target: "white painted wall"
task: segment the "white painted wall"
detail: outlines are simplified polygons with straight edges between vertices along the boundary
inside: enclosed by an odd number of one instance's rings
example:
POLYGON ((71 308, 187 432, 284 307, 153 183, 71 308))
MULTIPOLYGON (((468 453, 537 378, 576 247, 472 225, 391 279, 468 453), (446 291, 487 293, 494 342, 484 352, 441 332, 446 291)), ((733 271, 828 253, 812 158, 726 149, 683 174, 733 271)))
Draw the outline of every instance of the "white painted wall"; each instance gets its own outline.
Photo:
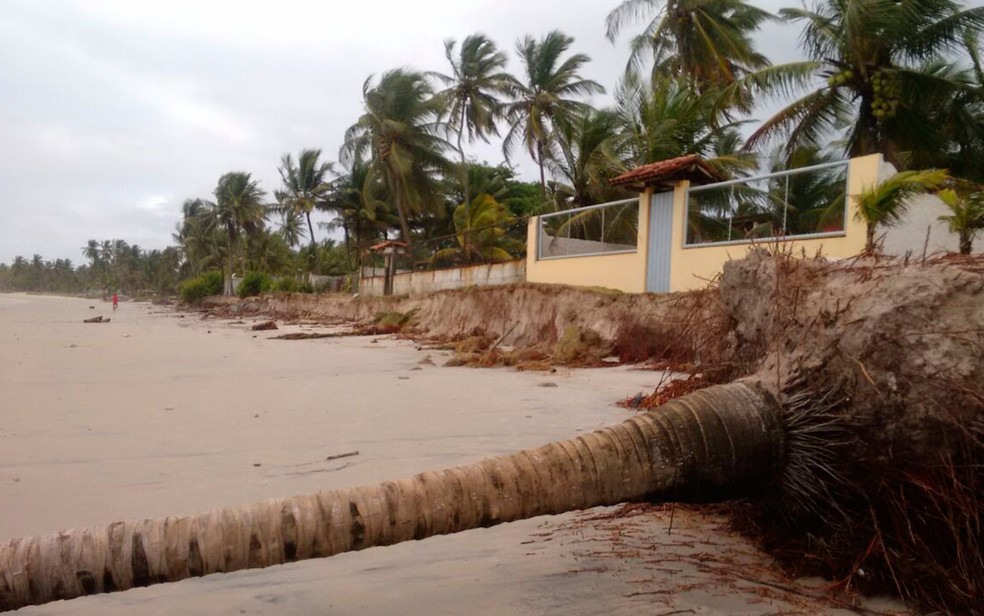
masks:
MULTIPOLYGON (((517 260, 500 263, 477 265, 466 267, 404 273, 394 275, 393 286, 394 295, 422 294, 436 291, 463 288, 474 286, 493 286, 525 282, 526 260, 517 260)), ((360 284, 359 293, 366 296, 382 296, 384 287, 384 276, 362 277, 360 284)))
POLYGON ((949 209, 936 195, 921 195, 912 199, 902 220, 898 225, 880 230, 879 235, 884 235, 883 252, 888 255, 903 256, 908 253, 915 257, 922 257, 924 250, 927 255, 946 251, 957 252, 959 248, 959 240, 958 235, 949 231, 947 222, 938 220, 940 216, 951 214, 949 209))
MULTIPOLYGON (((884 254, 894 256, 904 256, 908 254, 914 257, 922 257, 924 253, 928 255, 941 252, 957 252, 959 248, 959 236, 949 231, 947 222, 938 220, 940 216, 951 214, 948 207, 935 195, 919 195, 912 199, 906 212, 899 223, 891 227, 884 227, 878 230, 877 236, 881 241, 884 254)), ((883 162, 879 172, 879 181, 883 180, 896 173, 896 168, 891 163, 883 162)))

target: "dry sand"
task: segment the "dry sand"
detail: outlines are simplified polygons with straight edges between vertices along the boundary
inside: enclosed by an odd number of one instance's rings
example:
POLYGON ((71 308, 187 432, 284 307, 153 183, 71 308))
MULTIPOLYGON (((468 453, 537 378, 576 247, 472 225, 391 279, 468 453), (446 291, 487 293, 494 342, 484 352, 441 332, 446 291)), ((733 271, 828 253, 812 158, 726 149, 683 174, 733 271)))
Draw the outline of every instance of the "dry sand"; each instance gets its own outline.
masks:
MULTIPOLYGON (((616 399, 653 388, 660 374, 622 368, 534 373, 442 367, 443 354, 417 350, 411 342, 365 337, 291 341, 270 340, 278 332, 251 332, 248 323, 208 320, 138 303, 123 303, 115 314, 103 301, 0 294, 0 540, 129 518, 192 513, 219 506, 378 481, 511 452, 620 421, 629 413, 613 405, 616 399), (82 324, 83 319, 101 314, 113 319, 107 324, 82 324), (326 457, 358 450, 358 455, 325 462, 326 457)), ((609 509, 539 519, 263 570, 236 573, 25 609, 23 614, 297 614, 301 615, 468 614, 851 614, 811 595, 822 594, 813 582, 787 580, 754 546, 726 531, 722 516, 680 509, 671 517, 670 509, 645 508, 615 519, 592 519, 609 509)), ((868 601, 867 608, 888 613, 901 609, 897 603, 868 601)))

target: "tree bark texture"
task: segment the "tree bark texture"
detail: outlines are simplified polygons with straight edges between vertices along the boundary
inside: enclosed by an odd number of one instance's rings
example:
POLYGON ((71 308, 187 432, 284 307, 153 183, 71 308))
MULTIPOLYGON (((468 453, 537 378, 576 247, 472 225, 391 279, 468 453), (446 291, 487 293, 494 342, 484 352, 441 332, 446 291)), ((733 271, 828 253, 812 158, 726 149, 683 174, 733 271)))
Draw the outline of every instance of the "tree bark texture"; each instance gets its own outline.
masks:
POLYGON ((118 522, 105 526, 12 540, 0 546, 0 611, 59 600, 218 573, 262 567, 494 525, 505 522, 630 501, 655 500, 718 500, 764 488, 780 474, 785 443, 780 406, 770 394, 750 384, 737 383, 704 389, 606 429, 507 456, 371 486, 335 490, 218 510, 193 516, 118 522))

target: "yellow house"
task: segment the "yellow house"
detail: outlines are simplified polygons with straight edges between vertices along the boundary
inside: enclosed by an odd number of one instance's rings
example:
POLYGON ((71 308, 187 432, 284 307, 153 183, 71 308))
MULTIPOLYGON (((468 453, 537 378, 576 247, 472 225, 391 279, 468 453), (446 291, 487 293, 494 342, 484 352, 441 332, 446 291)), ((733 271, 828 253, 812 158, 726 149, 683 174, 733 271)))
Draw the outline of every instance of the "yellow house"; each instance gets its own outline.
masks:
POLYGON ((611 183, 639 190, 639 198, 531 217, 528 225, 526 280, 532 282, 604 287, 629 292, 674 292, 702 288, 722 270, 725 261, 740 258, 755 247, 787 248, 795 254, 822 254, 832 259, 856 256, 865 246, 865 224, 856 220, 853 196, 891 172, 878 155, 729 181, 699 157, 692 155, 640 167, 613 179, 611 183))

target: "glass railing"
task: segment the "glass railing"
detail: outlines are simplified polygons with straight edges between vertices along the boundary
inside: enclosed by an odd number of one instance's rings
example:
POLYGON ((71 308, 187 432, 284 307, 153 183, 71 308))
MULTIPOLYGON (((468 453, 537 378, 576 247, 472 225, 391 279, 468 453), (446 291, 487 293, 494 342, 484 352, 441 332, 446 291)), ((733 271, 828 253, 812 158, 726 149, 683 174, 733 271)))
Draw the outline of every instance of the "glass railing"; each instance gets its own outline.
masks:
POLYGON ((690 188, 687 197, 687 229, 685 246, 800 238, 812 236, 844 235, 846 222, 846 196, 848 160, 690 188))
POLYGON ((637 252, 639 216, 639 199, 629 199, 540 215, 540 223, 537 259, 547 259, 637 252))

